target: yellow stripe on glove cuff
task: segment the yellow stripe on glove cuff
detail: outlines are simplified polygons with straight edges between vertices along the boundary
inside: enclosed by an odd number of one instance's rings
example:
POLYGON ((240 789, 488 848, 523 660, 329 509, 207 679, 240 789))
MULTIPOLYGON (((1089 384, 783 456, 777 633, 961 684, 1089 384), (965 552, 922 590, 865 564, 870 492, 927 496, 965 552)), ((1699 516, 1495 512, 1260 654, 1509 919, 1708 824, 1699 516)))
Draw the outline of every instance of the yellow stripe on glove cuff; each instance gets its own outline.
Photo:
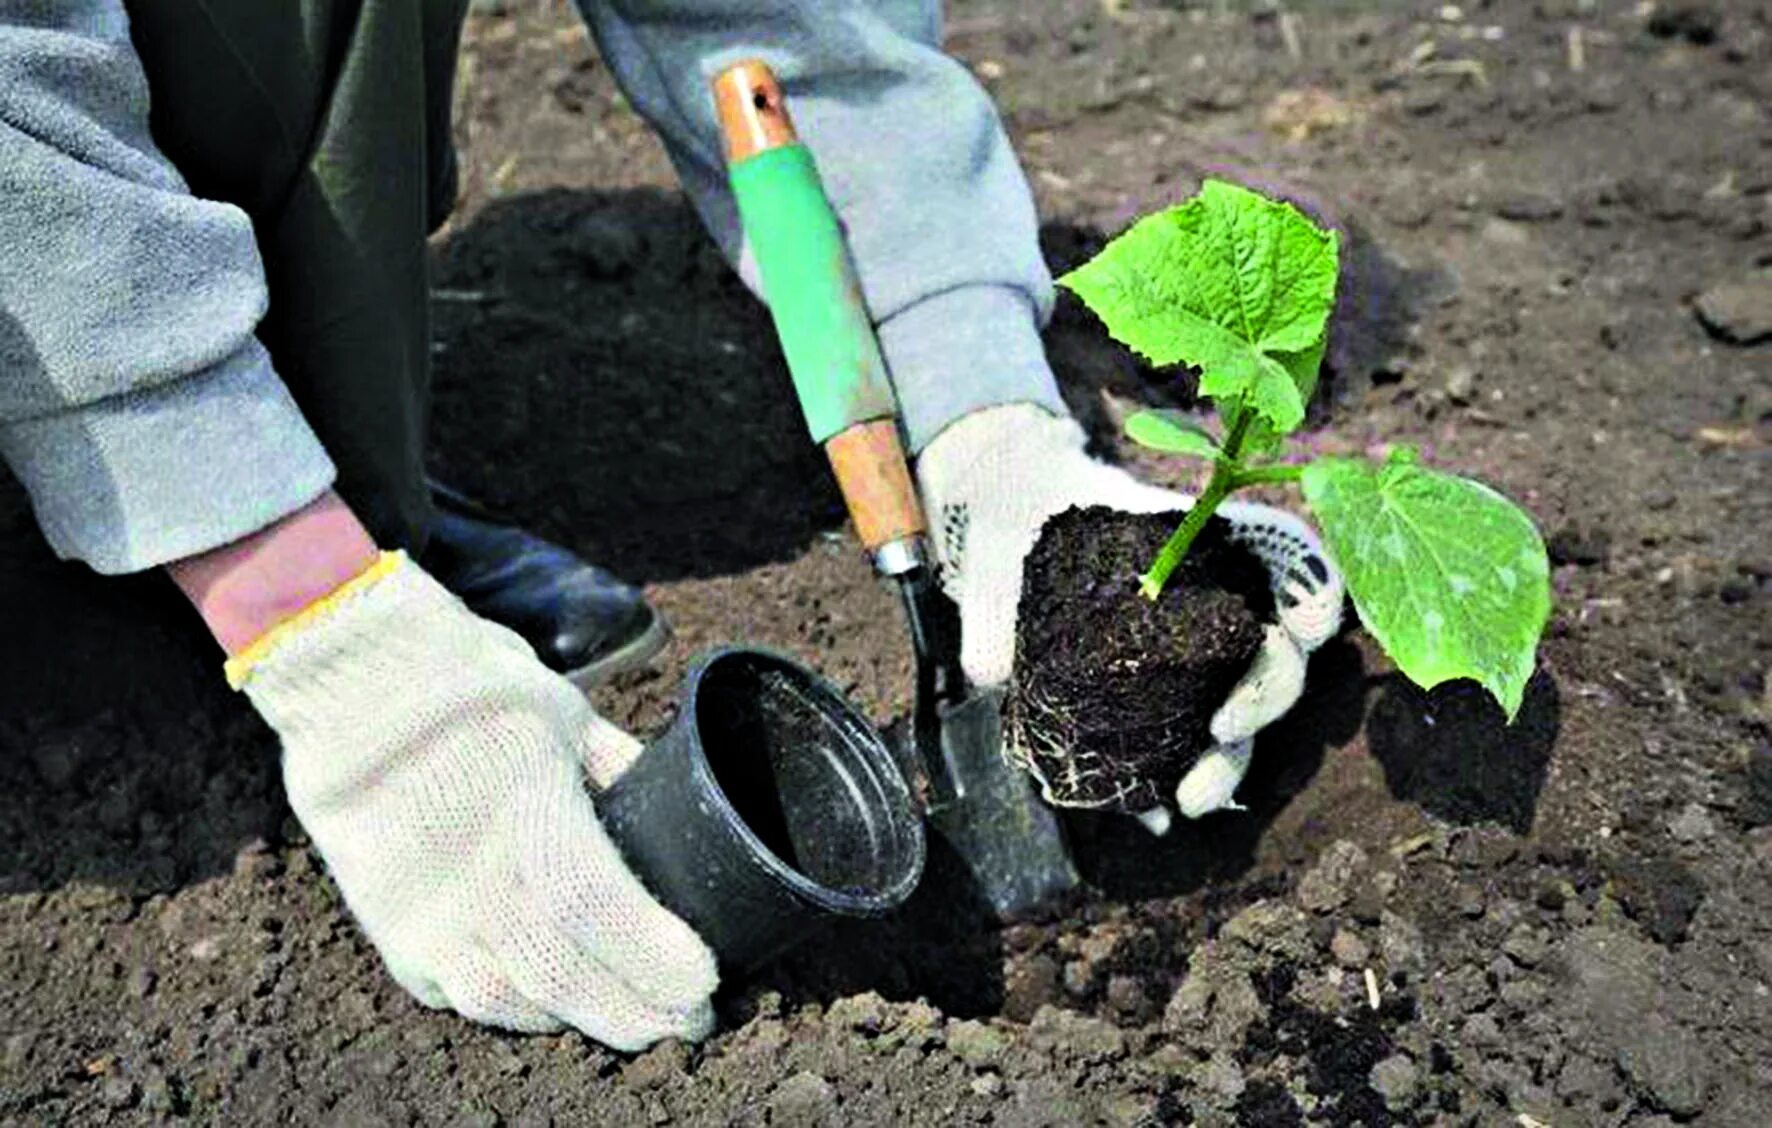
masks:
POLYGON ((291 617, 279 623, 225 663, 224 671, 230 688, 238 690, 244 687, 257 667, 283 642, 324 618, 392 573, 407 560, 403 551, 382 552, 374 565, 308 605, 291 617))

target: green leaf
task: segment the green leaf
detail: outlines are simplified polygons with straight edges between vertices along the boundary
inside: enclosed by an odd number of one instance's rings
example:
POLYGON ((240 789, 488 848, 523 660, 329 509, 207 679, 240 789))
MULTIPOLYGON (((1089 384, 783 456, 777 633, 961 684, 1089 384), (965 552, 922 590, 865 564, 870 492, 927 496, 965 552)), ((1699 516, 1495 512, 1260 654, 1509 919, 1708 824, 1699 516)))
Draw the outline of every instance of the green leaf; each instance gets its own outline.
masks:
MULTIPOLYGON (((1300 391, 1301 398, 1307 405, 1315 389, 1320 366, 1326 345, 1326 337, 1314 346, 1300 353, 1280 354, 1277 358, 1292 376, 1300 391)), ((1270 420, 1258 415, 1247 430, 1239 452, 1242 457, 1256 457, 1274 454, 1280 449, 1285 433, 1276 430, 1270 420)), ((1234 416, 1241 408, 1241 400, 1219 400, 1220 417, 1227 432, 1234 426, 1234 416)))
POLYGON ((1320 459, 1305 468, 1301 486, 1333 558, 1342 571, 1363 624, 1407 677, 1425 689, 1458 678, 1473 678, 1495 695, 1511 721, 1520 707, 1550 607, 1549 566, 1545 546, 1528 515, 1488 486, 1418 466, 1412 450, 1398 449, 1384 465, 1339 458, 1320 459))
POLYGON ((1126 435, 1142 446, 1162 452, 1213 460, 1219 455, 1219 444, 1204 427, 1182 413, 1171 410, 1145 410, 1133 414, 1125 422, 1126 435))
POLYGON ((1110 335, 1157 365, 1186 363, 1201 369, 1200 392, 1224 403, 1245 401, 1277 436, 1288 433, 1302 423, 1305 404, 1315 384, 1337 279, 1338 246, 1335 232, 1319 228, 1295 208, 1224 181, 1207 180, 1199 194, 1181 204, 1142 219, 1089 262, 1058 279, 1102 319, 1110 335))

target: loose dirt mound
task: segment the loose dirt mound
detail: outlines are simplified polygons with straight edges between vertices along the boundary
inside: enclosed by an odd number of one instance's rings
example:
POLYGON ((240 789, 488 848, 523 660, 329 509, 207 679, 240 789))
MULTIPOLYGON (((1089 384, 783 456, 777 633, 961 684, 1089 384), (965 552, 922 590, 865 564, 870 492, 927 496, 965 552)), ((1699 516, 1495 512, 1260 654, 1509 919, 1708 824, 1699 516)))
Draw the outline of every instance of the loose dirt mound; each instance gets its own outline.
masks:
MULTIPOLYGON (((220 680, 207 643, 160 577, 102 582, 52 564, 10 488, 0 518, 0 1120, 17 1123, 650 1124, 1502 1123, 1763 1125, 1772 1096, 1772 752, 1767 681, 1772 492, 1765 487, 1772 352, 1750 303, 1772 258, 1772 18, 1762 2, 1287 5, 957 0, 948 40, 998 96, 1039 197, 1054 265, 1072 265, 1137 212, 1185 196, 1208 169, 1286 191, 1351 233, 1355 313, 1337 328, 1318 444, 1325 452, 1402 439, 1524 501, 1553 537, 1558 602, 1538 677, 1511 729, 1474 690, 1413 691, 1355 633, 1316 654, 1307 699, 1258 743, 1243 814, 1217 816, 1156 842, 1122 819, 1080 816, 1070 824, 1095 893, 1054 918, 993 931, 932 886, 899 923, 840 931, 724 993, 718 1036, 625 1059, 574 1037, 509 1038, 418 1008, 380 971, 283 805, 272 742, 220 680)), ((819 666, 883 721, 905 708, 911 670, 894 603, 868 574, 798 420, 764 320, 699 236, 657 145, 623 107, 561 5, 525 2, 472 22, 460 118, 468 195, 439 246, 437 468, 650 587, 682 639, 661 668, 600 695, 615 719, 646 731, 661 723, 688 654, 730 637, 781 647, 819 666)), ((1187 383, 1141 371, 1067 301, 1048 335, 1069 395, 1104 438, 1127 402, 1186 403, 1187 383)), ((1179 471, 1117 451, 1159 481, 1179 471)))

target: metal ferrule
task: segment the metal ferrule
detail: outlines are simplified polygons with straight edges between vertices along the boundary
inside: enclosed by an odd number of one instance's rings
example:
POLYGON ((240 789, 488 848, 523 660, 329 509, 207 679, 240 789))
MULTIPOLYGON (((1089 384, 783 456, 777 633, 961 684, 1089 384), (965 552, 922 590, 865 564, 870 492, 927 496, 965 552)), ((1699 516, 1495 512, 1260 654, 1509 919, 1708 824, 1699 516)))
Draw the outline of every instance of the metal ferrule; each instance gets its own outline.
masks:
POLYGON ((885 543, 874 550, 872 557, 875 569, 881 575, 887 577, 899 577, 929 564, 926 538, 920 535, 899 538, 885 543))

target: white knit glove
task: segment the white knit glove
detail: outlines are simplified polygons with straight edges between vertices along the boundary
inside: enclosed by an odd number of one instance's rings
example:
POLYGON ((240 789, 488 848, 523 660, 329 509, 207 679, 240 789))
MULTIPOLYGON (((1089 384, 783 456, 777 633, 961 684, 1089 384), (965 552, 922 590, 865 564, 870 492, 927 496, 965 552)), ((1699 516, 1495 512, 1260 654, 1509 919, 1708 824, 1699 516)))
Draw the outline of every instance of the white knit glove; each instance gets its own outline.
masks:
POLYGON ((665 1037, 700 1038, 711 1030, 715 958, 688 926, 655 902, 629 870, 597 821, 584 779, 605 788, 638 756, 639 743, 595 714, 578 690, 543 666, 520 636, 477 617, 404 555, 390 554, 376 568, 269 635, 229 665, 229 674, 281 738, 288 799, 394 979, 429 1007, 452 1008, 473 1020, 521 1031, 554 1031, 570 1024, 615 1049, 636 1050, 665 1037))
MULTIPOLYGON (((1191 496, 1146 485, 1121 469, 1098 462, 1084 453, 1085 435, 1077 423, 1024 403, 981 410, 949 426, 923 451, 916 469, 945 589, 960 607, 962 667, 975 685, 1005 684, 1011 673, 1024 561, 1047 519, 1074 506, 1101 505, 1138 514, 1184 509, 1194 503, 1191 496)), ((1339 630, 1344 588, 1315 534, 1297 516, 1265 505, 1227 501, 1217 511, 1232 524, 1232 536, 1260 558, 1269 570, 1279 623, 1269 627, 1264 644, 1249 672, 1210 721, 1215 745, 1182 780, 1175 795, 1179 810, 1189 818, 1236 805, 1231 797, 1247 770, 1253 734, 1288 711, 1303 691, 1306 656, 1339 630)), ((1157 811, 1144 820, 1159 833, 1167 826, 1166 812, 1157 811)))

